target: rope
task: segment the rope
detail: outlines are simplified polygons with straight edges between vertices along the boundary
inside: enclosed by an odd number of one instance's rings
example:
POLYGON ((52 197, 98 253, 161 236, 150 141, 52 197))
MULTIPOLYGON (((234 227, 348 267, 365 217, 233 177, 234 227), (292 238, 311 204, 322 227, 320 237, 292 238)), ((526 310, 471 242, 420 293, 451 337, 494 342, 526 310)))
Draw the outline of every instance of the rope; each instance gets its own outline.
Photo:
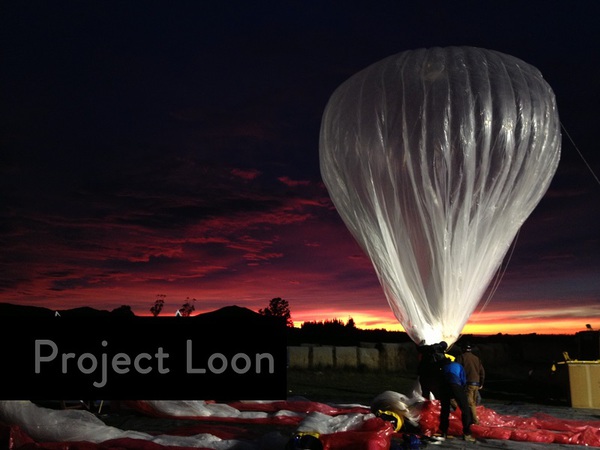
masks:
POLYGON ((561 127, 567 137, 571 143, 573 147, 577 152, 580 157, 592 175, 596 182, 600 185, 600 181, 599 177, 595 174, 592 168, 585 158, 582 153, 577 146, 574 141, 571 137, 563 123, 561 121, 561 127))

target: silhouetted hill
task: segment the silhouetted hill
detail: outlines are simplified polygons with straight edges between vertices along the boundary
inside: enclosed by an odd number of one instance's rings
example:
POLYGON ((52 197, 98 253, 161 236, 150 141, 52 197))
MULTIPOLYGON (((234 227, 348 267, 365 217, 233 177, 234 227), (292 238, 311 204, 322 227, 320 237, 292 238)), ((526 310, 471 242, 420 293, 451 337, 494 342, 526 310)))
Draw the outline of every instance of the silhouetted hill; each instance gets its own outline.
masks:
MULTIPOLYGON (((276 318, 264 316, 247 308, 234 305, 221 308, 216 310, 187 317, 161 316, 156 317, 140 316, 135 316, 129 306, 121 306, 111 311, 101 310, 86 306, 63 310, 54 310, 42 307, 19 305, 7 303, 0 303, 0 317, 7 318, 19 318, 40 319, 53 318, 58 314, 61 318, 72 319, 123 319, 136 318, 136 320, 193 320, 201 323, 226 325, 245 323, 254 324, 258 326, 266 320, 279 320, 276 318)), ((283 326, 286 322, 281 319, 283 326)))
POLYGON ((42 319, 51 317, 55 317, 57 313, 62 317, 71 318, 90 318, 129 317, 133 317, 134 315, 130 308, 126 306, 122 306, 111 311, 94 309, 90 307, 81 307, 63 310, 54 310, 43 307, 20 305, 5 303, 0 303, 0 315, 3 317, 19 317, 38 318, 42 319))
MULTIPOLYGON (((218 329, 222 332, 234 333, 239 329, 260 331, 262 329, 276 329, 280 330, 279 339, 285 338, 285 320, 281 318, 266 316, 246 308, 234 305, 224 307, 217 310, 184 318, 178 317, 174 319, 192 320, 200 326, 205 328, 218 329)), ((236 335, 236 337, 244 337, 236 335)))
POLYGON ((47 308, 31 306, 18 305, 7 303, 0 303, 0 315, 3 317, 7 317, 11 318, 18 317, 43 318, 55 316, 55 311, 47 308))
POLYGON ((240 320, 254 320, 258 317, 265 317, 258 313, 247 308, 235 305, 231 305, 209 312, 196 315, 191 317, 195 319, 227 320, 231 319, 240 320))

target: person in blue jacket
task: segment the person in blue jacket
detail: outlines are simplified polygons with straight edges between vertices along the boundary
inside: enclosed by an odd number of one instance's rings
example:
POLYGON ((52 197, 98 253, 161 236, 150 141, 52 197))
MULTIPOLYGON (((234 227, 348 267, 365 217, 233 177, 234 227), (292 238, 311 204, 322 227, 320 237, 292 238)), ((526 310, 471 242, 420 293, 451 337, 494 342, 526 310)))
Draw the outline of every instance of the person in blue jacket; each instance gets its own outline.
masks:
POLYGON ((471 435, 472 416, 465 390, 467 383, 464 367, 460 363, 446 359, 442 367, 441 393, 440 398, 441 407, 440 418, 440 428, 443 438, 446 438, 449 425, 449 417, 452 399, 454 399, 461 412, 463 431, 463 439, 472 442, 476 441, 471 435))

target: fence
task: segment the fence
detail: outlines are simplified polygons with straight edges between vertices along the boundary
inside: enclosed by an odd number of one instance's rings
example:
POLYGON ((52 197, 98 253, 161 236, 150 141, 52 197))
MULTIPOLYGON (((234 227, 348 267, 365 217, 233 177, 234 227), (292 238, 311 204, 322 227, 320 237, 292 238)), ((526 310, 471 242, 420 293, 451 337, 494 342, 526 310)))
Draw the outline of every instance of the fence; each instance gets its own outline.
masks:
MULTIPOLYGON (((402 343, 362 343, 358 346, 340 346, 309 344, 287 347, 288 357, 288 364, 289 368, 306 369, 344 368, 355 369, 364 369, 376 371, 395 371, 409 373, 416 373, 418 361, 417 349, 414 343, 410 342, 402 343)), ((518 362, 522 363, 535 362, 539 359, 546 361, 550 360, 548 347, 544 344, 530 345, 526 342, 520 342, 518 352, 510 348, 513 346, 503 343, 480 344, 478 353, 487 368, 503 368, 518 362)), ((562 347, 553 347, 554 350, 562 347)))
POLYGON ((306 369, 322 369, 329 368, 362 369, 377 371, 390 371, 415 372, 418 360, 416 346, 412 343, 365 343, 358 346, 329 346, 311 345, 287 346, 289 368, 306 369))

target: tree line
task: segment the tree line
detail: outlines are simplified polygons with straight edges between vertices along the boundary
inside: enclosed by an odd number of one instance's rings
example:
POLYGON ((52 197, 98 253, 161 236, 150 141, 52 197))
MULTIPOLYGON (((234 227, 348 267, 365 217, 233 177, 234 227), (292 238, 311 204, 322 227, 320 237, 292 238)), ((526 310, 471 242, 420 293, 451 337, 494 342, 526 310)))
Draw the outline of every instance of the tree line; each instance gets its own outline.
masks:
MULTIPOLYGON (((271 299, 267 307, 258 310, 258 313, 265 316, 278 317, 284 319, 288 327, 293 327, 294 325, 291 315, 290 305, 288 301, 279 297, 271 299)), ((351 316, 346 323, 336 318, 323 321, 313 321, 305 322, 301 325, 301 329, 312 331, 319 329, 339 330, 344 329, 349 330, 356 329, 356 325, 351 316)), ((176 314, 183 317, 189 317, 195 310, 195 305, 196 299, 187 297, 182 306, 178 309, 176 314)), ((163 310, 166 300, 166 294, 158 294, 156 299, 150 311, 154 317, 158 316, 163 310)))

